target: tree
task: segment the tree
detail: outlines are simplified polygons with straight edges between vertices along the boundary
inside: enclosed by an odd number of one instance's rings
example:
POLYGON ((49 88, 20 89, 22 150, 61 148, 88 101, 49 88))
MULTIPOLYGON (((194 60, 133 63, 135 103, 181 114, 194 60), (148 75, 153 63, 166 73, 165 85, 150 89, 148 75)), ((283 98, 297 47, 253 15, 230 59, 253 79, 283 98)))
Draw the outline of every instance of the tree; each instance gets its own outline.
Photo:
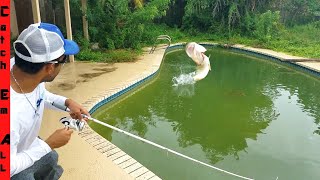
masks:
POLYGON ((295 24, 305 24, 315 20, 315 13, 319 11, 320 11, 320 1, 318 0, 278 0, 280 1, 275 1, 272 6, 274 10, 278 10, 281 12, 281 16, 282 22, 286 24, 287 25, 292 26, 295 24))
POLYGON ((258 14, 264 11, 263 9, 268 6, 273 1, 261 0, 246 0, 242 1, 236 0, 191 0, 188 1, 185 9, 185 13, 183 25, 186 29, 192 28, 196 28, 202 31, 206 31, 210 30, 216 32, 216 29, 220 29, 224 32, 226 28, 230 34, 234 29, 239 30, 246 15, 251 14, 258 14))

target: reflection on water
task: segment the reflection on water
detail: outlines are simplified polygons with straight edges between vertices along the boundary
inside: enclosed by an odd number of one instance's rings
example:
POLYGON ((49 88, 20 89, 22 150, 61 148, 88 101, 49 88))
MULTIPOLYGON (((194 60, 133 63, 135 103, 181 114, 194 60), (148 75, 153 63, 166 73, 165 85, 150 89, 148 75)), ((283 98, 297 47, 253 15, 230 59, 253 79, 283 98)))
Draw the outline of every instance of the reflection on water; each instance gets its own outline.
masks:
MULTIPOLYGON (((210 51, 215 60, 212 64, 214 68, 205 79, 195 84, 172 86, 172 78, 193 71, 192 61, 188 61, 184 51, 167 54, 158 80, 111 107, 102 108, 94 117, 167 147, 197 159, 241 175, 258 179, 318 179, 320 175, 320 138, 319 134, 320 114, 320 84, 319 80, 308 77, 290 69, 265 61, 231 53, 224 50, 219 49, 210 51)), ((167 153, 131 138, 95 124, 90 124, 96 131, 114 143, 158 175, 164 179, 232 179, 234 178, 167 153)))

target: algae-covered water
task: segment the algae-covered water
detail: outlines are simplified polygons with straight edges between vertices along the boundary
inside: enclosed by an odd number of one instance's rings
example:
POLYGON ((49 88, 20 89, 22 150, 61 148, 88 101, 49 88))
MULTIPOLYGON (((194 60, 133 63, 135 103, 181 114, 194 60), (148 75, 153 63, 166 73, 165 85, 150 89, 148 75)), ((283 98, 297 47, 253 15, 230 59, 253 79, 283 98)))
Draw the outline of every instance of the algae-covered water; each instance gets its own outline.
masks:
MULTIPOLYGON (((265 59, 260 59, 236 53, 222 49, 213 49, 206 52, 210 57, 212 69, 206 78, 194 84, 173 86, 172 78, 183 74, 187 74, 195 70, 195 64, 189 59, 184 51, 171 52, 166 55, 158 75, 153 81, 118 101, 100 108, 93 116, 98 119, 154 142, 199 160, 240 175, 261 180, 320 180, 320 79, 306 75, 300 72, 265 59)), ((170 180, 203 180, 210 179, 229 180, 238 178, 217 171, 169 153, 97 124, 91 123, 90 126, 95 130, 163 179, 170 180)))

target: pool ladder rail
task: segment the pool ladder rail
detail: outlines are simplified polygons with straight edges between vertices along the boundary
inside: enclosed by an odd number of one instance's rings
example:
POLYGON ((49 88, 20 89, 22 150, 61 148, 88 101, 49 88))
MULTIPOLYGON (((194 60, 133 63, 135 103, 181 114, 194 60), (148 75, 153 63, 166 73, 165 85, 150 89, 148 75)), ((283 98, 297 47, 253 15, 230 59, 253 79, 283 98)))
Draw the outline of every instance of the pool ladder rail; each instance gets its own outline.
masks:
POLYGON ((156 38, 155 42, 150 51, 149 54, 151 54, 155 51, 157 44, 156 44, 158 40, 168 40, 169 43, 168 44, 169 47, 171 44, 171 37, 167 35, 160 35, 156 38))

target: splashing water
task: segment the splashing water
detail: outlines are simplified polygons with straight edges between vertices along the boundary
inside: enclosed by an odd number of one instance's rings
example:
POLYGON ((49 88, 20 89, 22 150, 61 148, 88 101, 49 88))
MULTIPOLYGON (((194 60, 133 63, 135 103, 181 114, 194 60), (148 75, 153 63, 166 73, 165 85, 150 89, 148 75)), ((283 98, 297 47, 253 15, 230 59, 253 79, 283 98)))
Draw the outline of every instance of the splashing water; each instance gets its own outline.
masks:
POLYGON ((177 77, 174 77, 172 78, 173 86, 186 85, 190 84, 194 84, 195 82, 193 78, 193 77, 195 74, 195 72, 191 72, 193 73, 185 74, 181 74, 177 77))
POLYGON ((194 96, 195 94, 195 89, 194 84, 189 84, 185 85, 178 86, 177 84, 177 86, 173 86, 173 90, 179 98, 180 97, 184 97, 189 98, 194 96))

